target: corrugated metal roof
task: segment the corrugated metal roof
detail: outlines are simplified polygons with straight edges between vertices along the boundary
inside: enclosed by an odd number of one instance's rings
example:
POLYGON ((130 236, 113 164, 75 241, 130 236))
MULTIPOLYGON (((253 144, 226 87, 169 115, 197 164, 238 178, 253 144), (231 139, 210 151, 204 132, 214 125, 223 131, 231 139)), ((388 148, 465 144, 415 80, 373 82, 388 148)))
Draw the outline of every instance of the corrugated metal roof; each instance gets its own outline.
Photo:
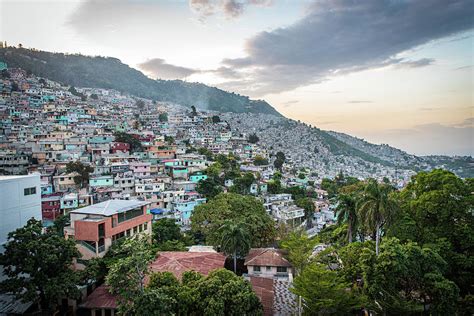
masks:
POLYGON ((114 199, 106 201, 96 204, 92 205, 72 211, 70 213, 86 214, 97 215, 110 216, 115 214, 124 212, 132 209, 144 206, 150 204, 150 202, 141 201, 135 200, 123 200, 114 199))

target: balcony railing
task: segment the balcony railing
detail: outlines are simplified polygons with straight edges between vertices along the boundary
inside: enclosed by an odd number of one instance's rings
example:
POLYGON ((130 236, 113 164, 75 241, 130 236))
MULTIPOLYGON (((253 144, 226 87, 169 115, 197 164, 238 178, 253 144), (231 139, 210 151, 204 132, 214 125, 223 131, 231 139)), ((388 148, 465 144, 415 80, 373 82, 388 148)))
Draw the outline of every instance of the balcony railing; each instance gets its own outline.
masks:
POLYGON ((78 241, 78 243, 86 248, 91 251, 95 253, 96 253, 96 248, 87 242, 85 241, 78 241))

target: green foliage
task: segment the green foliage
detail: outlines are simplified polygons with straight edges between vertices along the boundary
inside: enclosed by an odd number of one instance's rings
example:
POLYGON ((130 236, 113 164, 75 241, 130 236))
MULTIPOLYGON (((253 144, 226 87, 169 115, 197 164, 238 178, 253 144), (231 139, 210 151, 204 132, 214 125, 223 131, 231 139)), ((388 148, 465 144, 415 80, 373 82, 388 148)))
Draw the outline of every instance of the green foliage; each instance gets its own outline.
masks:
POLYGON ((182 239, 182 234, 179 227, 173 219, 164 218, 154 222, 152 228, 153 236, 153 240, 157 243, 162 243, 166 241, 173 240, 178 240, 182 239))
POLYGON ((255 182, 255 178, 253 174, 249 172, 248 172, 246 173, 245 173, 241 176, 234 179, 234 183, 232 187, 230 188, 230 192, 241 194, 243 195, 250 194, 250 189, 251 185, 255 182))
POLYGON ((255 166, 267 165, 269 164, 268 160, 262 157, 257 155, 254 159, 253 163, 254 163, 255 166))
POLYGON ((198 154, 203 155, 205 156, 207 160, 212 161, 214 157, 213 153, 208 149, 204 147, 200 147, 199 149, 198 147, 198 154))
POLYGON ((232 193, 221 193, 207 203, 196 207, 191 217, 191 226, 193 233, 205 236, 207 242, 211 245, 216 246, 220 245, 222 238, 222 233, 219 228, 223 226, 226 221, 240 222, 246 226, 251 237, 251 243, 252 247, 267 245, 272 242, 275 232, 273 221, 264 209, 262 202, 250 196, 244 196, 232 193))
POLYGON ((87 186, 89 180, 89 176, 94 170, 94 168, 88 165, 83 164, 83 163, 78 160, 76 161, 72 161, 67 163, 66 166, 66 172, 69 173, 77 172, 79 174, 78 175, 74 177, 74 182, 82 187, 85 185, 87 186))
POLYGON ((138 99, 135 103, 135 106, 138 108, 136 109, 143 110, 144 106, 145 108, 145 103, 144 101, 139 99, 139 101, 138 99))
POLYGON ((221 241, 220 245, 223 252, 228 255, 232 255, 234 262, 234 271, 236 274, 236 264, 237 256, 243 256, 247 255, 251 245, 251 239, 247 227, 242 223, 238 223, 227 221, 220 228, 221 237, 221 241))
POLYGON ((165 111, 165 113, 160 113, 159 116, 159 121, 163 123, 164 122, 168 122, 168 115, 165 111))
POLYGON ((128 134, 124 132, 117 132, 115 134, 114 133, 115 141, 120 142, 128 143, 130 145, 130 149, 131 153, 135 152, 139 152, 143 151, 143 148, 141 143, 139 139, 130 134, 128 134))
POLYGON ((358 202, 357 207, 358 215, 362 224, 364 225, 366 231, 371 232, 373 237, 375 234, 376 244, 376 254, 378 255, 382 227, 388 222, 392 221, 398 210, 398 205, 394 198, 391 195, 393 188, 386 184, 379 184, 373 179, 369 179, 360 200, 358 202))
POLYGON ((345 315, 351 314, 360 309, 364 304, 364 300, 353 291, 349 290, 349 283, 339 276, 337 272, 327 269, 323 264, 313 263, 303 270, 302 274, 295 278, 293 292, 303 298, 304 315, 332 315, 336 314, 345 315))
POLYGON ((150 280, 148 286, 148 288, 155 288, 157 289, 163 287, 175 287, 179 286, 179 282, 175 276, 170 272, 155 272, 150 275, 150 280))
POLYGON ((280 246, 288 252, 287 258, 292 264, 295 270, 295 274, 298 276, 311 261, 311 257, 313 250, 314 246, 317 244, 317 240, 308 238, 308 236, 305 231, 299 230, 290 233, 286 238, 281 241, 280 246))
POLYGON ((252 113, 262 113, 282 116, 264 100, 251 100, 246 96, 228 92, 199 83, 191 83, 178 80, 154 80, 147 77, 142 73, 124 64, 118 59, 110 57, 90 57, 77 54, 71 55, 19 48, 9 47, 0 49, 0 58, 10 66, 24 69, 30 71, 39 76, 70 85, 85 87, 94 87, 108 89, 113 89, 143 98, 167 102, 171 102, 188 106, 194 105, 198 107, 221 112, 252 113))
POLYGON ((406 188, 400 193, 401 213, 390 228, 388 234, 404 241, 414 241, 423 246, 427 246, 437 250, 438 252, 448 264, 447 277, 459 286, 462 297, 472 292, 472 280, 474 280, 474 217, 472 211, 474 207, 474 198, 472 194, 474 187, 472 179, 462 180, 450 172, 442 170, 435 170, 431 172, 421 172, 414 176, 406 188))
POLYGON ((312 219, 314 214, 315 208, 316 210, 315 205, 312 199, 307 197, 303 198, 300 198, 294 202, 299 207, 303 208, 305 212, 305 218, 307 221, 307 227, 311 228, 312 219))
POLYGON ((220 117, 217 115, 213 115, 212 118, 212 122, 215 123, 220 123, 221 121, 220 117))
POLYGON ((111 264, 106 280, 107 285, 109 286, 112 293, 118 296, 119 306, 119 312, 126 313, 134 309, 133 301, 138 297, 144 294, 145 284, 145 278, 148 273, 148 268, 149 262, 155 257, 146 239, 142 238, 131 238, 125 240, 121 245, 124 252, 129 255, 111 264))
MULTIPOLYGON (((215 180, 217 178, 214 176, 209 176, 208 178, 200 181, 198 183, 196 186, 196 191, 208 199, 212 199, 213 198, 222 192, 223 192, 222 185, 221 187, 220 183, 215 180)), ((212 173, 210 169, 208 173, 212 173)))
POLYGON ((8 234, 8 240, 4 247, 4 251, 0 256, 0 264, 4 269, 3 273, 7 278, 0 283, 0 289, 2 293, 12 293, 25 302, 32 302, 39 301, 43 310, 55 311, 58 298, 78 298, 80 294, 77 288, 79 281, 79 274, 74 272, 71 267, 74 258, 81 257, 72 239, 67 240, 60 236, 54 231, 43 233, 41 222, 31 218, 26 225, 8 234))
POLYGON ((431 305, 430 310, 437 314, 454 314, 459 290, 453 282, 444 278, 443 274, 446 268, 446 263, 436 252, 429 248, 423 248, 412 242, 402 244, 398 239, 392 238, 382 243, 379 256, 375 256, 366 250, 362 260, 363 264, 365 290, 371 299, 378 302, 380 310, 386 311, 390 313, 405 313, 414 312, 424 305, 431 305))
POLYGON ((255 134, 257 133, 252 133, 254 134, 250 134, 248 138, 248 142, 252 144, 254 144, 258 143, 259 139, 259 137, 255 134))

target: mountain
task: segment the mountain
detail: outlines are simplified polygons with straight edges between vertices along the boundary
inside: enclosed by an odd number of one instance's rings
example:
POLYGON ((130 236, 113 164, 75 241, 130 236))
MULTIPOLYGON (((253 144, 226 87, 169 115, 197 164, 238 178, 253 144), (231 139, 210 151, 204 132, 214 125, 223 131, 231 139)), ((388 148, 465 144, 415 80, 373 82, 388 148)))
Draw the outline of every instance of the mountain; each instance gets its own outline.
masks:
POLYGON ((474 176, 474 161, 473 157, 467 156, 458 156, 452 157, 439 155, 419 156, 409 154, 399 149, 392 147, 387 144, 376 145, 359 138, 342 133, 331 131, 326 132, 338 140, 343 142, 351 147, 356 149, 369 155, 380 159, 400 168, 418 171, 423 170, 427 170, 435 168, 443 168, 454 172, 461 177, 465 178, 474 176))
POLYGON ((190 83, 179 80, 152 80, 139 71, 123 63, 119 59, 108 57, 95 57, 72 54, 54 53, 30 49, 9 47, 0 49, 0 61, 6 62, 9 67, 19 67, 38 76, 73 86, 111 89, 141 97, 161 101, 173 102, 187 106, 195 106, 202 109, 224 112, 247 113, 261 113, 282 116, 269 104, 263 100, 251 100, 249 97, 226 91, 199 83, 190 83))

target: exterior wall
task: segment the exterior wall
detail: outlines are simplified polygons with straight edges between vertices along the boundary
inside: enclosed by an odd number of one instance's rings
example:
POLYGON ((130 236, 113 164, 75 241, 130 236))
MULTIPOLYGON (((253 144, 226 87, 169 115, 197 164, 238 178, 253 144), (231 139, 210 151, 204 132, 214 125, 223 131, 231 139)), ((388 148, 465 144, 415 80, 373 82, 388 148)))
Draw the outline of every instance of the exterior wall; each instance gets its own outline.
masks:
POLYGON ((31 217, 33 217, 38 220, 41 220, 42 216, 41 207, 41 198, 40 175, 29 175, 27 176, 0 176, 0 251, 2 251, 2 245, 6 242, 8 233, 20 227, 24 226, 31 217), (24 189, 34 187, 36 188, 36 194, 24 195, 24 189))
POLYGON ((292 272, 290 267, 287 267, 287 272, 277 272, 277 267, 275 266, 260 266, 260 270, 259 272, 254 270, 255 266, 249 265, 248 267, 247 265, 249 275, 262 277, 273 278, 283 279, 291 281, 292 279, 292 272))

